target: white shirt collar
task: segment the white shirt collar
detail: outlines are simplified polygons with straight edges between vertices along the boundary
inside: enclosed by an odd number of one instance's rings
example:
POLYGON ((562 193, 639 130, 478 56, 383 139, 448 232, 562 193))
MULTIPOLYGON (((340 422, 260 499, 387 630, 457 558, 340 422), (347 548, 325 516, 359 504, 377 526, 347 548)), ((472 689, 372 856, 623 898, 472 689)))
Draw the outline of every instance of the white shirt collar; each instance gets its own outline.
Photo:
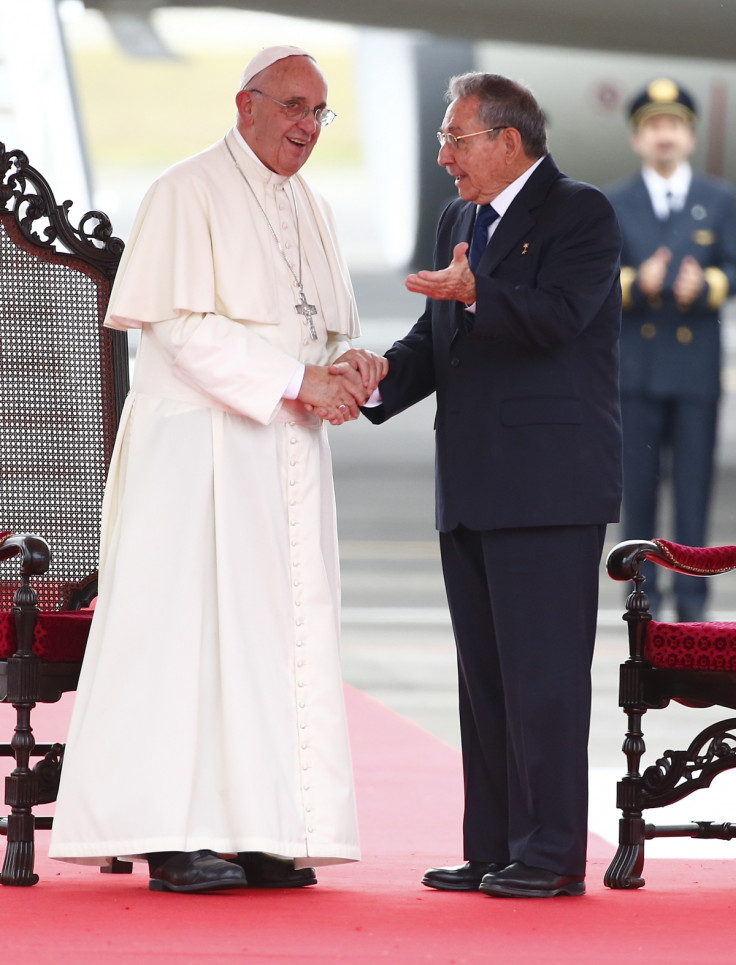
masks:
POLYGON ((544 157, 540 158, 526 170, 515 180, 505 188, 495 197, 491 203, 492 207, 497 213, 499 217, 491 226, 491 234, 502 217, 534 171, 544 159, 544 157))
POLYGON ((679 211, 684 207, 692 179, 692 168, 688 162, 681 162, 669 178, 665 178, 652 168, 645 165, 642 169, 642 177, 649 194, 655 214, 658 218, 663 219, 667 218, 671 211, 679 211))

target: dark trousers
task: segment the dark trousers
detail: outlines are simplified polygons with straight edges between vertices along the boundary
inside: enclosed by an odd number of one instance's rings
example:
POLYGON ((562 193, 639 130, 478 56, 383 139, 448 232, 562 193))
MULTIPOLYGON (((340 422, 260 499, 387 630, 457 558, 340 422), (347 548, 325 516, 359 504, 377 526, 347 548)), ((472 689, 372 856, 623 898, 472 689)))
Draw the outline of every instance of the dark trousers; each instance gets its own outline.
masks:
MULTIPOLYGON (((706 543, 708 510, 710 501, 717 427, 718 399, 655 399, 637 396, 623 396, 622 401, 624 452, 623 530, 626 539, 645 539, 667 535, 657 529, 657 502, 661 480, 670 466, 674 503, 674 526, 670 538, 683 545, 700 546, 706 543)), ((673 583, 677 606, 684 609, 689 605, 703 607, 707 592, 707 580, 675 573, 673 583)), ((649 565, 645 569, 647 581, 645 588, 655 609, 660 599, 656 586, 658 567, 649 565)))
POLYGON ((465 786, 464 859, 505 863, 516 860, 562 874, 584 874, 587 837, 588 762, 587 757, 591 694, 590 670, 595 638, 600 560, 605 534, 604 524, 475 532, 461 527, 440 536, 443 569, 458 654, 461 732, 465 786))

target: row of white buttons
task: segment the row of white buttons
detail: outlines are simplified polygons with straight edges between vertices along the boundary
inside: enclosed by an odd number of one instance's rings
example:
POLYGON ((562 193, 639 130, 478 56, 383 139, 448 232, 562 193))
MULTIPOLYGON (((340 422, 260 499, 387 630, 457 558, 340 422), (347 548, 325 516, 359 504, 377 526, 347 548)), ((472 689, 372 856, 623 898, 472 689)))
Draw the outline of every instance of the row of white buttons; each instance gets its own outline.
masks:
MULTIPOLYGON (((309 728, 307 718, 307 682, 305 678, 305 658, 306 633, 302 628, 306 623, 301 611, 302 601, 300 594, 302 582, 299 578, 299 570, 301 563, 299 556, 301 544, 297 528, 301 523, 298 515, 299 497, 299 449, 300 441, 295 424, 289 423, 291 455, 289 462, 288 484, 289 488, 289 523, 292 534, 291 544, 292 586, 292 599, 295 615, 297 657, 295 662, 296 668, 296 680, 299 696, 297 703, 297 720, 300 734, 299 741, 300 760, 303 775, 302 786, 302 797, 305 813, 311 815, 313 811, 313 805, 311 799, 311 783, 307 773, 311 768, 309 749, 309 728)), ((314 830, 313 822, 309 821, 306 830, 308 834, 312 834, 314 830)))

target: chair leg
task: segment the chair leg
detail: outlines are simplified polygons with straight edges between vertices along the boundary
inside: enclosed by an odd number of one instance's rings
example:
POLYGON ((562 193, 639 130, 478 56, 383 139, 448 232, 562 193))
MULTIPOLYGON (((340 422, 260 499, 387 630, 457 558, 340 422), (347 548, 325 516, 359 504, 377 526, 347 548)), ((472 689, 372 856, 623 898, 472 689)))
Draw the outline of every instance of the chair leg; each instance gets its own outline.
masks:
POLYGON ((35 851, 34 842, 34 818, 29 808, 27 813, 12 813, 8 816, 7 835, 8 841, 0 881, 1 885, 16 886, 31 886, 36 884, 40 878, 34 872, 35 851))
POLYGON ((641 875, 644 859, 645 825, 642 814, 642 779, 639 771, 641 759, 646 749, 641 724, 643 715, 646 711, 641 698, 641 679, 638 665, 630 661, 620 667, 620 705, 625 709, 628 725, 622 749, 627 759, 627 775, 617 784, 617 807, 623 812, 619 824, 619 844, 617 852, 604 877, 604 884, 613 889, 634 889, 642 887, 646 881, 641 875))
POLYGON ((630 813, 619 820, 619 847, 604 876, 604 885, 612 889, 624 889, 633 890, 644 886, 645 880, 641 875, 644 863, 644 820, 630 813))
POLYGON ((35 743, 30 722, 32 704, 16 705, 17 723, 11 743, 17 765, 5 782, 5 802, 12 808, 7 820, 7 847, 0 881, 1 885, 30 886, 36 884, 39 879, 34 872, 35 849, 34 844, 35 822, 32 808, 38 801, 38 777, 28 768, 30 757, 35 743))
POLYGON ((6 702, 11 703, 16 712, 16 723, 10 744, 15 762, 15 768, 5 780, 5 803, 12 809, 7 819, 7 846, 0 881, 1 885, 22 886, 35 885, 39 879, 34 872, 35 850, 35 820, 32 809, 38 802, 38 776, 28 767, 36 744, 31 724, 31 713, 40 692, 40 677, 39 662, 32 652, 33 634, 39 611, 36 592, 30 584, 29 573, 37 571, 26 568, 24 563, 22 584, 14 594, 13 612, 18 644, 16 652, 7 659, 7 689, 6 702))

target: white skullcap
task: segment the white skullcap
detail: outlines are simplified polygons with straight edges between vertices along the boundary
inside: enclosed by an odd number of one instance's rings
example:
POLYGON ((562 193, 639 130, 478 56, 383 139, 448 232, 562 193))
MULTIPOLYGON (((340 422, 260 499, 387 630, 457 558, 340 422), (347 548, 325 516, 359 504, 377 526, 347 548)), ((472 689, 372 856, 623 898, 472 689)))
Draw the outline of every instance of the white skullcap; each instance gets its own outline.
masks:
POLYGON ((280 60, 293 56, 306 56, 314 60, 311 54, 304 50, 295 46, 279 45, 261 49, 247 64, 242 72, 239 89, 243 90, 252 79, 263 70, 280 60))

